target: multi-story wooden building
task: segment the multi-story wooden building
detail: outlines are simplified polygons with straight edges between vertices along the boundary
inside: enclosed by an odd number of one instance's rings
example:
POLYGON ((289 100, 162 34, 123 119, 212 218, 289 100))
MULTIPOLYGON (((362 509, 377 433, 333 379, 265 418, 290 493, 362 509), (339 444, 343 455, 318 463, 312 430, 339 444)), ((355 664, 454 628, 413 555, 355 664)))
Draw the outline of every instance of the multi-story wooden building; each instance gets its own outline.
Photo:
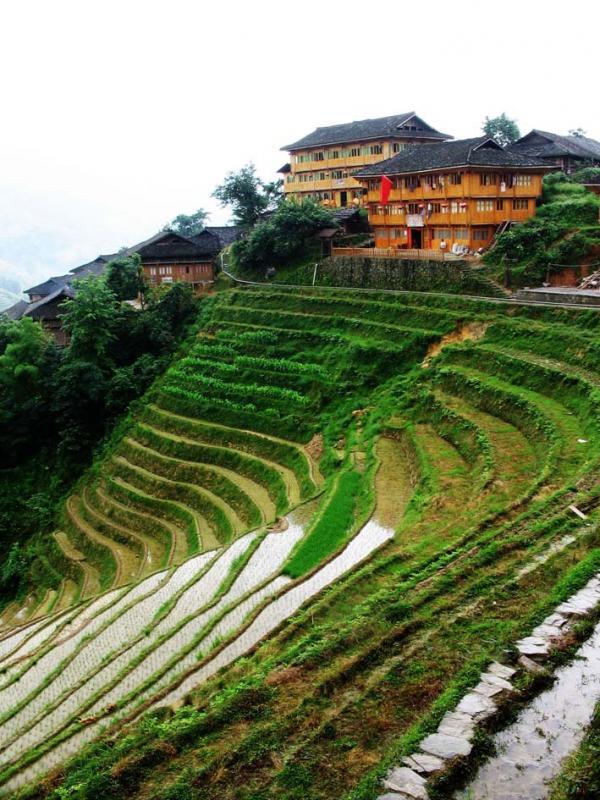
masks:
POLYGON ((283 175, 285 197, 301 200, 311 198, 331 207, 362 206, 364 191, 351 174, 364 167, 387 159, 411 145, 444 141, 453 138, 434 129, 413 112, 409 113, 318 128, 307 136, 282 148, 290 153, 290 161, 278 171, 283 175))
POLYGON ((409 148, 388 160, 361 169, 353 177, 366 190, 370 222, 378 248, 416 248, 457 250, 468 249, 476 250, 489 246, 496 232, 515 222, 522 222, 535 214, 536 200, 541 195, 543 175, 553 168, 539 159, 505 150, 488 136, 409 148), (382 204, 382 184, 390 191, 382 204))

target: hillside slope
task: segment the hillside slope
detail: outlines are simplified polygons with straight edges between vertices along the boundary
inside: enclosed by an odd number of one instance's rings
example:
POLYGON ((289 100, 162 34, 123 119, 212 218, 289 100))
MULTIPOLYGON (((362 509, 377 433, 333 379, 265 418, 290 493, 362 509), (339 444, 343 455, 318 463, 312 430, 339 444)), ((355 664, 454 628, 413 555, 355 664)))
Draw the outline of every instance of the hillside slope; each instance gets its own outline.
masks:
POLYGON ((438 720, 486 661, 497 656, 556 601, 556 594, 583 583, 600 562, 594 519, 600 498, 600 316, 591 312, 515 308, 458 298, 269 288, 226 291, 203 302, 201 328, 186 352, 148 394, 146 405, 114 449, 65 504, 61 527, 48 541, 49 568, 63 576, 60 584, 31 595, 25 605, 4 611, 0 638, 0 795, 34 798, 290 798, 376 798, 382 772, 438 720), (573 503, 588 516, 585 521, 568 509, 573 503))

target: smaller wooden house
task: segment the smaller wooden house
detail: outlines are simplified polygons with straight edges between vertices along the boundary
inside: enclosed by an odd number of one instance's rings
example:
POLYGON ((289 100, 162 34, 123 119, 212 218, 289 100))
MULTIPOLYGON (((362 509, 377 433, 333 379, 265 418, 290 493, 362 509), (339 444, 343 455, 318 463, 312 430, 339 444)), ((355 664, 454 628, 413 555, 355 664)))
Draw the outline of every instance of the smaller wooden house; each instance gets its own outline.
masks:
POLYGON ((561 135, 534 129, 506 148, 517 154, 534 157, 568 174, 587 166, 600 166, 600 142, 582 135, 561 135))
POLYGON ((162 231, 149 239, 127 250, 127 254, 137 253, 141 259, 144 273, 151 286, 184 282, 191 284, 195 291, 200 291, 212 285, 215 275, 215 259, 222 248, 218 235, 205 230, 201 234, 188 238, 172 231, 162 231))

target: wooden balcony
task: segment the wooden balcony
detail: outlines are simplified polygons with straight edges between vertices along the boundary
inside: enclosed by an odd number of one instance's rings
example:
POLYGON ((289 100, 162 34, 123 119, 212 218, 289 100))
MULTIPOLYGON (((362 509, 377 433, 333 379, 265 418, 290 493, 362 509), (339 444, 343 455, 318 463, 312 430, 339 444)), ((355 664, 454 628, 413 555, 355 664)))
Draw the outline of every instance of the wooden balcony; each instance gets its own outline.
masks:
POLYGON ((289 193, 324 191, 355 190, 362 188, 353 178, 349 178, 338 179, 316 180, 318 181, 286 183, 284 186, 284 192, 289 193))
POLYGON ((319 161, 310 161, 299 163, 295 163, 292 159, 291 168, 292 175, 305 172, 314 172, 326 169, 342 169, 357 170, 364 166, 370 165, 382 161, 387 157, 384 150, 384 154, 374 154, 355 156, 345 156, 335 159, 326 159, 319 161))

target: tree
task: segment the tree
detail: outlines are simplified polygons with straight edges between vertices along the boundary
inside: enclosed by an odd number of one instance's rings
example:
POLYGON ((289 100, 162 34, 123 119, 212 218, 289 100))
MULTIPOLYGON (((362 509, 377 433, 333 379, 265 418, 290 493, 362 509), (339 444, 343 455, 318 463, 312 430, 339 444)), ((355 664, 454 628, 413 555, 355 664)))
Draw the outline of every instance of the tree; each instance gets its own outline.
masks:
POLYGON ((571 128, 568 132, 570 136, 575 136, 573 137, 581 138, 585 136, 586 135, 586 131, 580 127, 572 129, 571 128))
POLYGON ((236 172, 229 172, 221 185, 216 188, 212 195, 220 202, 221 207, 230 207, 233 212, 233 219, 235 223, 244 227, 251 227, 261 220, 265 212, 276 208, 281 198, 281 182, 265 183, 256 175, 256 170, 254 164, 248 164, 236 172))
POLYGON ((201 208, 190 215, 181 214, 177 216, 169 223, 164 228, 165 231, 169 230, 186 237, 190 237, 200 234, 204 228, 209 215, 204 209, 201 208))
POLYGON ((4 351, 0 358, 0 395, 10 397, 14 400, 29 398, 38 391, 41 365, 44 360, 46 351, 51 342, 50 336, 45 332, 40 324, 28 317, 24 317, 16 322, 7 322, 2 325, 2 331, 0 337, 5 343, 4 351))
POLYGON ((71 336, 70 352, 74 358, 87 360, 96 364, 104 363, 107 359, 107 354, 110 343, 115 339, 114 327, 116 322, 118 307, 117 297, 108 286, 105 279, 94 276, 90 276, 82 280, 75 282, 76 296, 64 302, 61 316, 64 328, 71 336))
POLYGON ((520 138, 520 131, 515 120, 511 119, 503 112, 501 115, 493 118, 486 117, 482 126, 482 131, 488 136, 492 138, 504 147, 520 138))
POLYGON ((105 275, 106 285, 114 294, 120 300, 131 300, 144 293, 145 287, 142 264, 140 256, 136 253, 129 256, 124 256, 111 261, 107 266, 105 275))
POLYGON ((336 227, 332 212, 312 201, 304 201, 302 204, 284 200, 269 219, 256 225, 247 237, 234 243, 232 247, 232 252, 235 262, 243 268, 256 269, 284 264, 307 253, 310 240, 320 230, 326 227, 336 227))

